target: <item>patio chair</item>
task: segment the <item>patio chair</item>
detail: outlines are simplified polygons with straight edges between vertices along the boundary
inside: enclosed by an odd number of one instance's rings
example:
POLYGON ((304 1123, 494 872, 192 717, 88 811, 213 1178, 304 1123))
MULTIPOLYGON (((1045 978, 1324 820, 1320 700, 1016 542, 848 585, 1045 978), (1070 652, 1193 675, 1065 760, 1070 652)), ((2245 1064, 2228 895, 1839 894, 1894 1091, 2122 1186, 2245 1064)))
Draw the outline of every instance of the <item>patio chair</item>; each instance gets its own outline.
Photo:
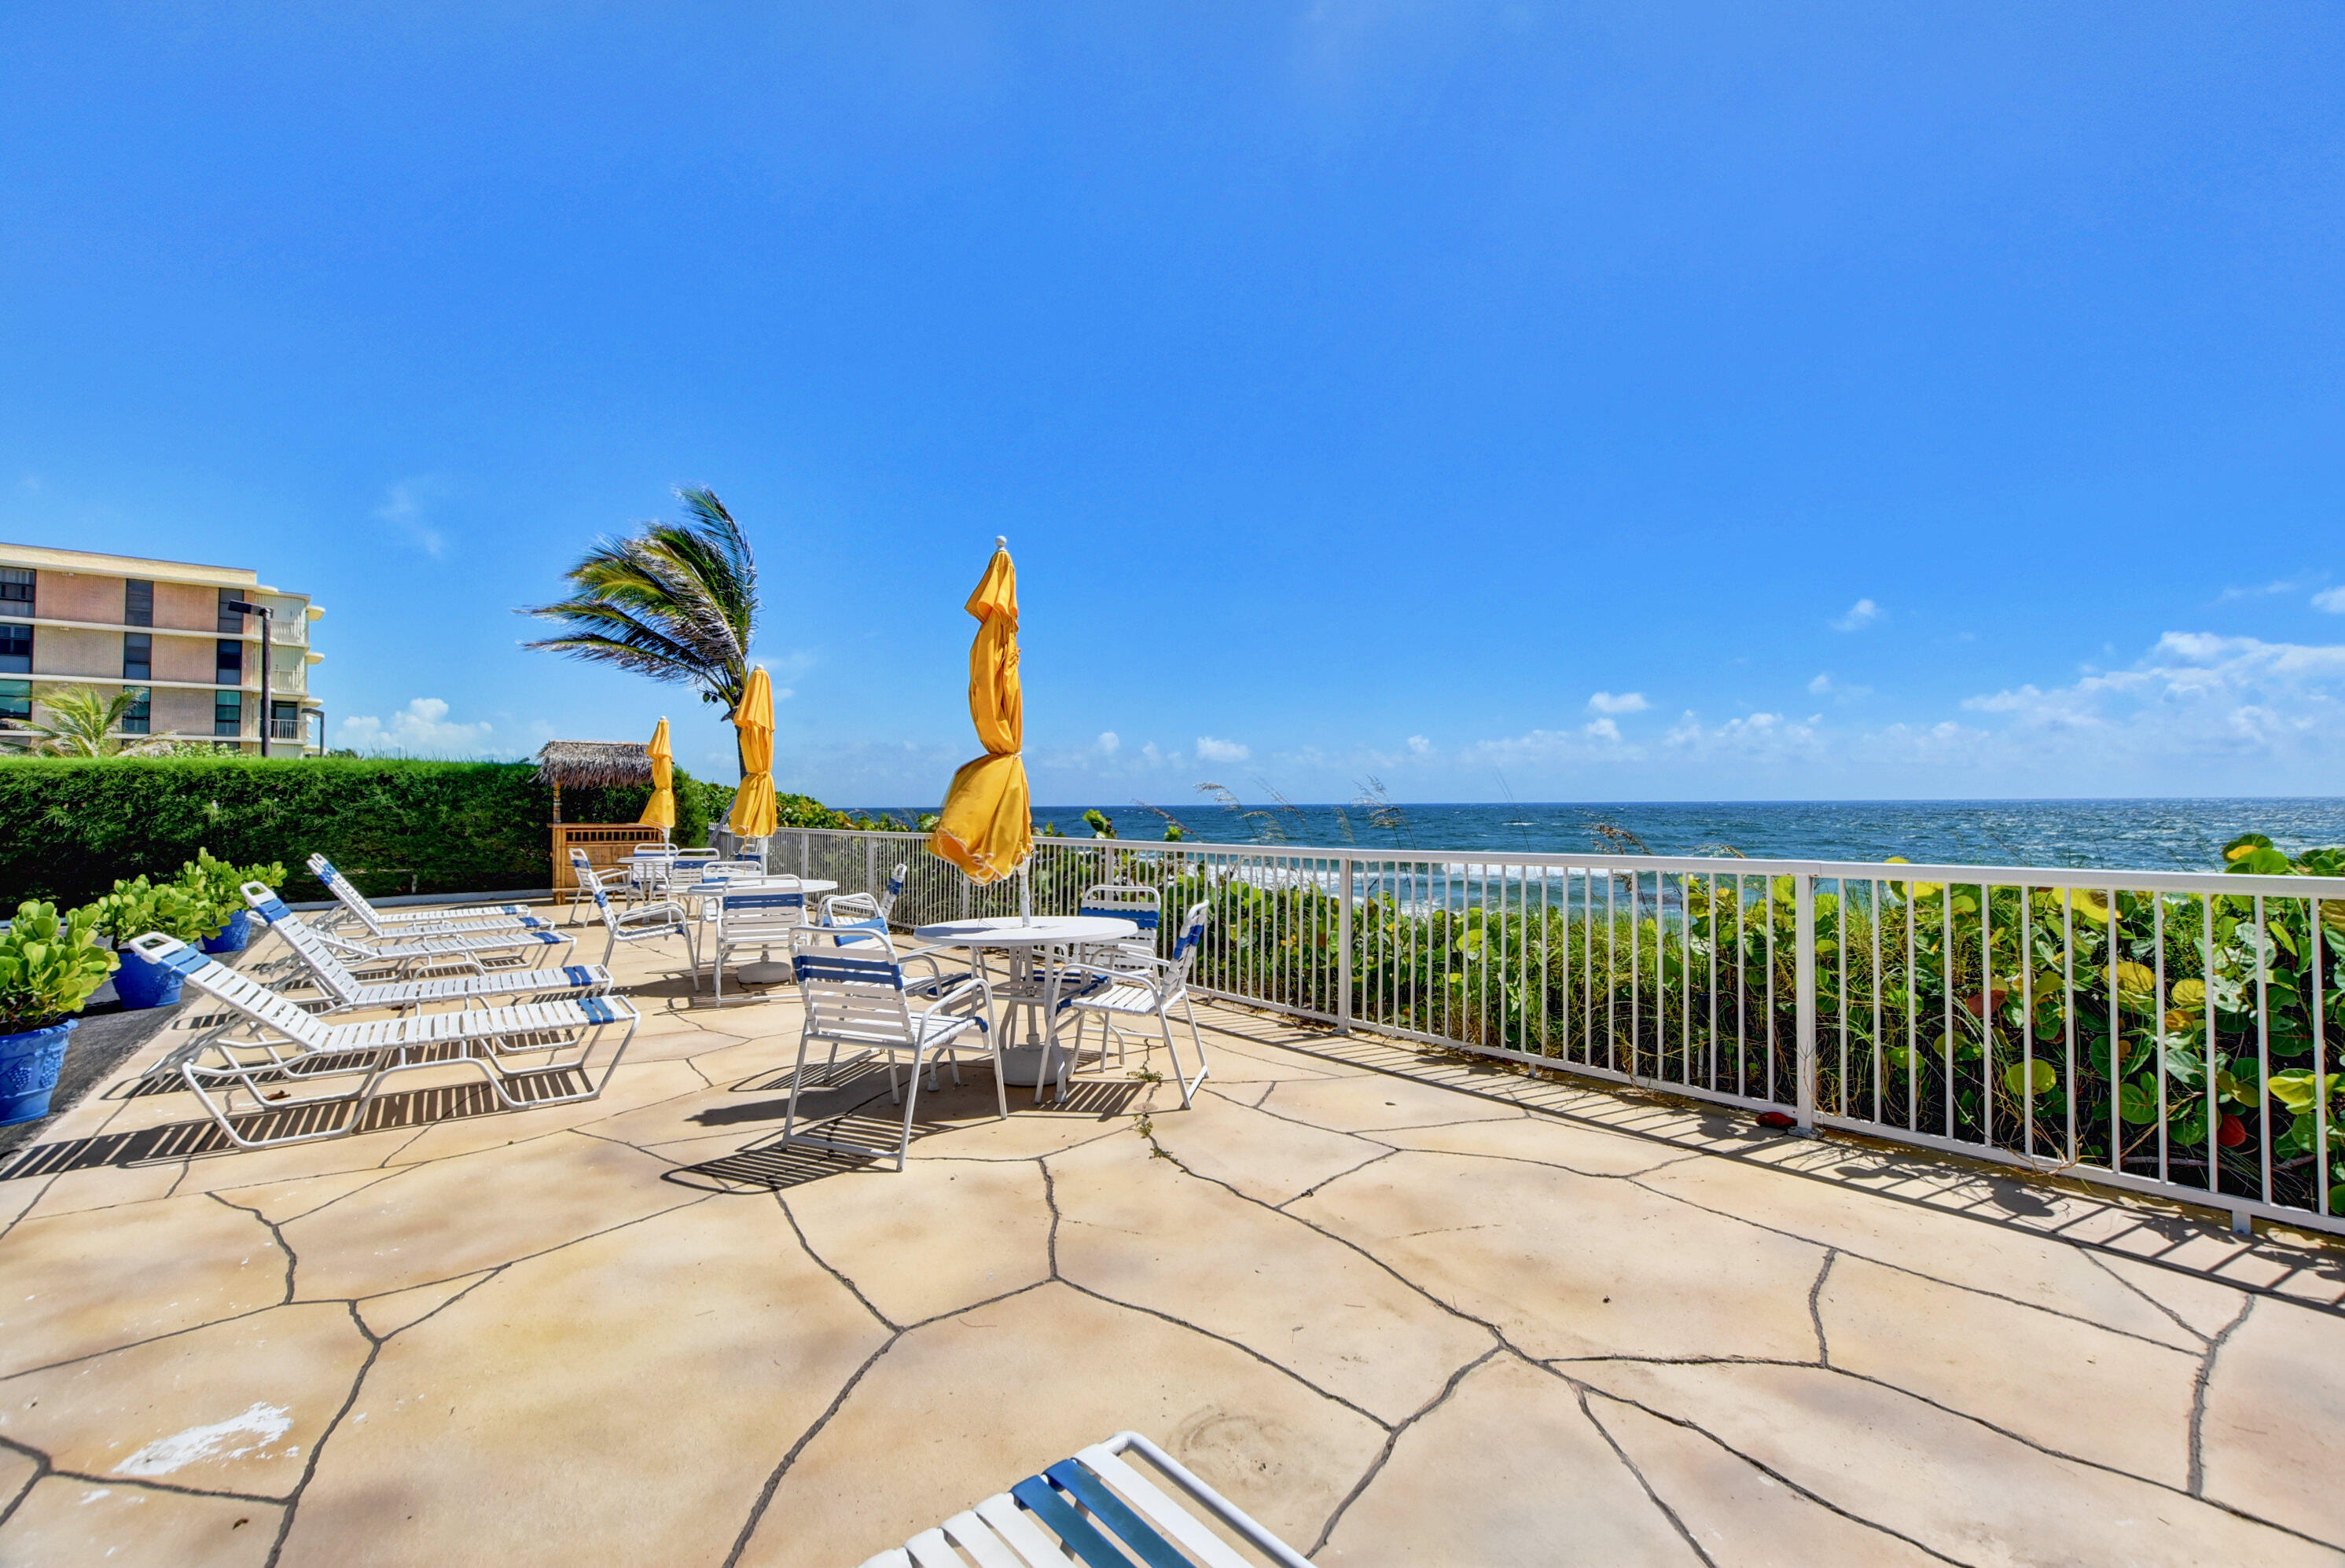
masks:
POLYGON ((1209 1074, 1190 996, 1189 978, 1210 905, 1200 901, 1188 911, 1171 959, 1120 955, 1112 964, 1074 962, 1060 971, 1060 996, 1035 1092, 1038 1104, 1051 1061, 1060 1050, 1059 1031, 1071 1013, 1075 1026, 1074 1042, 1059 1060, 1058 1094, 1063 1103, 1066 1076, 1081 1053, 1082 1031, 1088 1017, 1098 1017, 1105 1028, 1152 1017, 1157 1023, 1182 1091, 1182 1107, 1190 1108, 1195 1089, 1209 1074), (1193 1078, 1184 1071, 1172 1035, 1170 1014, 1175 1003, 1184 1010, 1198 1059, 1193 1078))
POLYGON ((805 1009, 782 1141, 885 1160, 888 1151, 842 1140, 796 1134, 795 1124, 809 1047, 817 1041, 829 1042, 831 1067, 842 1044, 858 1052, 853 1061, 885 1052, 891 1099, 900 1098, 905 1109, 894 1168, 900 1172, 905 1165, 922 1069, 929 1069, 933 1088, 936 1061, 949 1060, 958 1085, 961 1053, 978 1055, 992 1063, 999 1116, 1007 1118, 1007 1105, 997 1044, 991 1036, 991 987, 980 971, 933 994, 916 996, 884 928, 843 949, 831 931, 805 926, 794 937, 792 965, 805 1009), (909 1082, 898 1091, 897 1057, 910 1057, 909 1082), (981 1044, 962 1043, 972 1028, 981 1044), (915 1013, 915 999, 928 1004, 915 1013))
POLYGON ((465 973, 442 976, 369 982, 354 973, 339 952, 302 921, 264 883, 248 882, 240 889, 248 904, 296 954, 321 996, 317 1003, 295 1003, 320 1017, 357 1009, 386 1008, 405 1011, 426 1004, 499 998, 559 999, 607 994, 614 983, 608 970, 596 966, 566 966, 558 969, 531 968, 465 973))
POLYGON ((1127 1461, 1126 1454, 1141 1457, 1173 1489, 1278 1568, 1311 1568, 1306 1560, 1145 1438, 1127 1431, 1061 1462, 891 1549, 867 1560, 861 1568, 1059 1568, 1074 1562, 1090 1568, 1130 1568, 1135 1558, 1148 1568, 1257 1568, 1164 1489, 1127 1461))
POLYGON ((590 872, 585 874, 594 878, 592 895, 608 933, 603 964, 607 966, 617 946, 677 935, 685 937, 696 991, 697 987, 697 936, 682 905, 669 900, 624 911, 615 908, 599 875, 590 872))
POLYGON ((379 911, 323 855, 311 855, 306 865, 349 915, 356 918, 371 936, 381 937, 431 933, 484 932, 544 929, 552 923, 530 914, 525 905, 512 904, 490 906, 468 906, 465 915, 452 916, 438 910, 409 911, 379 911))
POLYGON ((753 946, 768 955, 774 946, 791 946, 797 933, 807 926, 805 895, 797 878, 779 878, 753 891, 725 891, 712 896, 716 912, 710 946, 715 996, 721 1002, 724 967, 728 952, 753 946))
POLYGON ((476 1069, 505 1109, 589 1100, 600 1096, 631 1040, 639 1015, 624 997, 594 996, 330 1025, 201 952, 161 933, 147 933, 127 945, 141 956, 170 968, 247 1018, 256 1037, 243 1043, 217 1040, 178 1063, 179 1075, 228 1138, 240 1148, 256 1148, 345 1136, 362 1125, 365 1107, 395 1075, 432 1067, 476 1069), (610 1027, 624 1024, 625 1031, 598 1077, 589 1065, 610 1027), (357 1078, 334 1093, 300 1094, 302 1085, 357 1078), (287 1129, 274 1134, 237 1126, 258 1116, 287 1129), (508 1057, 543 1058, 517 1067, 508 1057))
MULTIPOLYGON (((1120 941, 1088 945, 1078 956, 1079 961, 1108 967, 1127 966, 1143 970, 1157 957, 1157 940, 1161 921, 1162 894, 1156 887, 1134 884, 1103 884, 1086 888, 1079 897, 1078 913, 1082 916, 1128 919, 1139 928, 1135 936, 1120 941)), ((1118 1066, 1125 1060, 1125 1037, 1110 1018, 1101 1018, 1107 1036, 1114 1040, 1118 1066)))

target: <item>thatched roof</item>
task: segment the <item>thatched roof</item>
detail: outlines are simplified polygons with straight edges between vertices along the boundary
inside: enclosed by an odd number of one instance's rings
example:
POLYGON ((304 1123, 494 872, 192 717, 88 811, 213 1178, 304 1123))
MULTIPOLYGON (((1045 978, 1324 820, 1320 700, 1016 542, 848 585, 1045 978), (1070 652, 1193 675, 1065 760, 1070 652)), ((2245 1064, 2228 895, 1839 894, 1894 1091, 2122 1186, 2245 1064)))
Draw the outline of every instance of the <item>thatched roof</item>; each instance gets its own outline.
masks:
POLYGON ((560 787, 599 787, 649 784, 652 777, 650 759, 645 744, 569 741, 548 742, 537 755, 539 782, 560 787))

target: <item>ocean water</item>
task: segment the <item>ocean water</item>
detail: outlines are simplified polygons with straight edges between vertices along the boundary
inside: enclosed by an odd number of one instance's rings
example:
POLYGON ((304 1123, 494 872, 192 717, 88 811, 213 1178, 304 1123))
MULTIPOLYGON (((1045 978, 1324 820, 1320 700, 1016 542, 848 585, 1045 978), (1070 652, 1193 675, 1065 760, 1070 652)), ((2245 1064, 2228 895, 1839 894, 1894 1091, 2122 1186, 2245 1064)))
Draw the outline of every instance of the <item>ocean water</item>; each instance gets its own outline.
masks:
MULTIPOLYGON (((1724 853, 1726 845, 1750 857, 1879 862, 1895 855, 1918 863, 2169 870, 2219 870, 2221 845, 2242 832, 2261 832, 2287 849, 2345 843, 2345 797, 2005 801, 1448 804, 1400 804, 1381 825, 1359 805, 1246 805, 1244 814, 1211 804, 1168 807, 1194 837, 1213 842, 1273 843, 1414 854, 1447 851, 1571 854, 1606 848, 1599 824, 1634 835, 1650 853, 1679 855, 1724 853)), ((1124 838, 1162 838, 1162 820, 1140 807, 1104 808, 1124 838)), ((1081 804, 1036 807, 1034 819, 1076 837, 1088 836, 1081 804)), ((913 808, 885 808, 904 821, 915 820, 913 808)))

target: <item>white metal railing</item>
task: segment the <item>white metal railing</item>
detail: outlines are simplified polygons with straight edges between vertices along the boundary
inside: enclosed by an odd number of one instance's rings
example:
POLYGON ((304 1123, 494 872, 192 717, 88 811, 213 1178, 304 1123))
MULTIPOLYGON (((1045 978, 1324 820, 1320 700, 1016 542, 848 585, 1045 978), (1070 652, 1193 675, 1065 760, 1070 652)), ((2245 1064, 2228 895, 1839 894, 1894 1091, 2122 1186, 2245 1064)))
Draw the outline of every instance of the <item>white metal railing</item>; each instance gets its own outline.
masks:
MULTIPOLYGON (((2345 878, 1670 857, 1505 855, 1041 838, 1027 873, 1036 913, 1071 913, 1083 886, 1118 880, 1161 885, 1168 915, 1202 898, 1213 910, 1194 975, 1200 992, 1332 1025, 1792 1116, 1801 1126, 1831 1128, 2344 1231, 2345 1182, 2331 1159, 2345 1146, 2334 1039, 2345 1032, 2345 878)), ((893 917, 900 925, 1017 912, 1016 881, 974 888, 918 834, 781 829, 771 845, 774 867, 876 890, 898 862, 910 869, 893 917)))

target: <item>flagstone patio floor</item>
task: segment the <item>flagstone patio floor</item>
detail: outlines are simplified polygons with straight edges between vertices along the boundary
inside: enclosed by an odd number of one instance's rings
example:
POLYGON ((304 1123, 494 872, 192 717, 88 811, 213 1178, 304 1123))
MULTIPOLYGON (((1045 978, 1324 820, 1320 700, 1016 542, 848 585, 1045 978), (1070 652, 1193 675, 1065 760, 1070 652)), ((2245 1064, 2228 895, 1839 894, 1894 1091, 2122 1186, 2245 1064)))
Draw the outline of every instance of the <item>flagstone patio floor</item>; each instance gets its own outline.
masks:
MULTIPOLYGON (((904 1173, 777 1148, 799 1012, 787 989, 720 1008, 691 995, 668 954, 619 955, 645 1022, 607 1092, 590 1105, 489 1114, 462 1087, 387 1098, 359 1136, 260 1153, 224 1149, 184 1092, 143 1090, 135 1075, 206 1027, 199 1001, 0 1177, 0 1564, 852 1564, 1085 1444, 1128 1427, 1150 1435, 1317 1563, 1350 1564, 2337 1563, 2345 1561, 2345 1266, 2320 1244, 1903 1151, 1761 1132, 1743 1116, 1575 1086, 1220 1007, 1204 1010, 1213 1077, 1187 1110, 1137 1051, 1052 1109, 1018 1090, 999 1121, 985 1073, 928 1098, 904 1173)), ((808 1091, 822 1115, 886 1116, 876 1068, 808 1091)))

